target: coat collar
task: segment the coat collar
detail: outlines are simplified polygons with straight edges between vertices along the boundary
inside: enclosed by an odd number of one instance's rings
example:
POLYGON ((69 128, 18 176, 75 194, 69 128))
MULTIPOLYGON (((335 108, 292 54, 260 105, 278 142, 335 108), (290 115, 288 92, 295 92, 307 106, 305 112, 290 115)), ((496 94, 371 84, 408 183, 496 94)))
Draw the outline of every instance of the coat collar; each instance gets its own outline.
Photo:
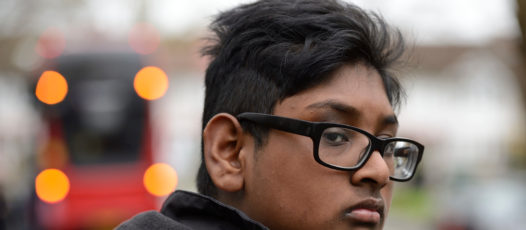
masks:
POLYGON ((236 229, 259 230, 269 230, 265 226, 251 219, 243 212, 220 202, 211 197, 186 191, 178 190, 171 194, 165 201, 161 210, 161 213, 177 221, 194 229, 209 229, 213 230, 218 229, 236 229))

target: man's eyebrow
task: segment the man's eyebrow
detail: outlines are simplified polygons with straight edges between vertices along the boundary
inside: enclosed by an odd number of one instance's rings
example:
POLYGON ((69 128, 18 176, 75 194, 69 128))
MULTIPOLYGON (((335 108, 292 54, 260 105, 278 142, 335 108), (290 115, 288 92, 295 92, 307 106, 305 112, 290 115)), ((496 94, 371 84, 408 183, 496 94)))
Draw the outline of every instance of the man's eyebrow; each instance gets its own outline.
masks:
MULTIPOLYGON (((361 115, 361 111, 352 106, 333 100, 329 99, 329 100, 318 102, 307 106, 308 109, 322 109, 326 108, 331 109, 344 114, 355 116, 359 116, 361 115)), ((393 115, 388 115, 383 118, 381 122, 383 126, 394 125, 398 125, 399 123, 396 115, 392 114, 393 115)))
POLYGON ((362 113, 359 110, 352 106, 333 100, 328 99, 330 100, 327 100, 315 103, 308 106, 306 107, 309 109, 330 109, 343 113, 350 115, 357 116, 358 116, 362 113))
POLYGON ((385 117, 384 118, 382 123, 385 125, 398 125, 399 123, 396 115, 392 114, 394 115, 389 115, 385 117))

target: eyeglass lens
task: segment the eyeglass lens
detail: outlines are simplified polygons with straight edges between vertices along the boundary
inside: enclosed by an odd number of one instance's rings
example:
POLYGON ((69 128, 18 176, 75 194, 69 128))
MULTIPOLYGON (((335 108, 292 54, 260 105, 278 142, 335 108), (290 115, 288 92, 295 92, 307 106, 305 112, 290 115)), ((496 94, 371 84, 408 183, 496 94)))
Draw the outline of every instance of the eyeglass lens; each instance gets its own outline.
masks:
MULTIPOLYGON (((331 165, 346 168, 354 167, 361 164, 365 159, 371 145, 370 140, 367 136, 354 130, 340 127, 332 127, 324 130, 321 136, 318 148, 318 153, 320 160, 331 165)), ((403 141, 393 141, 386 146, 383 153, 383 158, 388 166, 391 173, 391 177, 398 179, 407 179, 412 175, 416 165, 419 151, 417 146, 411 142, 403 141)))

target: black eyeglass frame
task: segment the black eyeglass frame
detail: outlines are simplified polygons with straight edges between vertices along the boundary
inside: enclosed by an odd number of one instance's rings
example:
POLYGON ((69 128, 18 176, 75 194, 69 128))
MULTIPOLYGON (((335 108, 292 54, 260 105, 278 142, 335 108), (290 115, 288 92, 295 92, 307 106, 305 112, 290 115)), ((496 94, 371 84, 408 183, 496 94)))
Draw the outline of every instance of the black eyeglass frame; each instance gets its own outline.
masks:
POLYGON ((261 113, 245 112, 236 116, 239 121, 245 120, 271 128, 304 136, 310 137, 313 142, 313 154, 316 161, 320 164, 326 167, 338 170, 349 171, 354 171, 360 169, 367 162, 374 151, 378 151, 381 155, 383 157, 387 145, 392 142, 399 141, 408 142, 418 147, 418 156, 413 170, 411 174, 408 178, 402 179, 390 177, 391 180, 401 182, 410 180, 414 175, 417 169, 418 165, 422 158, 424 149, 423 145, 413 140, 399 137, 392 138, 380 139, 364 130, 352 126, 334 123, 322 122, 312 122, 296 119, 284 117, 261 113), (367 136, 371 142, 365 156, 356 166, 350 167, 342 167, 329 164, 321 160, 318 153, 319 145, 323 131, 328 128, 332 128, 333 127, 338 127, 353 130, 367 136))

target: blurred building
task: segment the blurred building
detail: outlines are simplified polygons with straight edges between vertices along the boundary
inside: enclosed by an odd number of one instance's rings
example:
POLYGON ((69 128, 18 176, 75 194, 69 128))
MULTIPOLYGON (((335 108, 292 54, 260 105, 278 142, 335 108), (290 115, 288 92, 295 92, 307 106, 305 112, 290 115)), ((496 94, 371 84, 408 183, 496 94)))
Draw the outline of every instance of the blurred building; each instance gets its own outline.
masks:
POLYGON ((452 229, 456 226, 460 229, 518 229, 525 224, 526 211, 521 204, 526 201, 520 194, 526 187, 526 183, 518 178, 524 177, 526 152, 524 142, 526 122, 524 114, 525 109, 521 89, 518 78, 522 76, 518 39, 504 39, 481 45, 417 46, 413 52, 411 65, 416 68, 404 73, 403 81, 408 90, 408 101, 400 113, 401 135, 420 139, 426 146, 421 172, 423 176, 423 186, 428 194, 426 204, 427 211, 423 218, 427 220, 419 226, 414 224, 415 216, 406 217, 407 223, 403 224, 394 220, 403 229, 421 229, 426 226, 430 229, 452 229))

